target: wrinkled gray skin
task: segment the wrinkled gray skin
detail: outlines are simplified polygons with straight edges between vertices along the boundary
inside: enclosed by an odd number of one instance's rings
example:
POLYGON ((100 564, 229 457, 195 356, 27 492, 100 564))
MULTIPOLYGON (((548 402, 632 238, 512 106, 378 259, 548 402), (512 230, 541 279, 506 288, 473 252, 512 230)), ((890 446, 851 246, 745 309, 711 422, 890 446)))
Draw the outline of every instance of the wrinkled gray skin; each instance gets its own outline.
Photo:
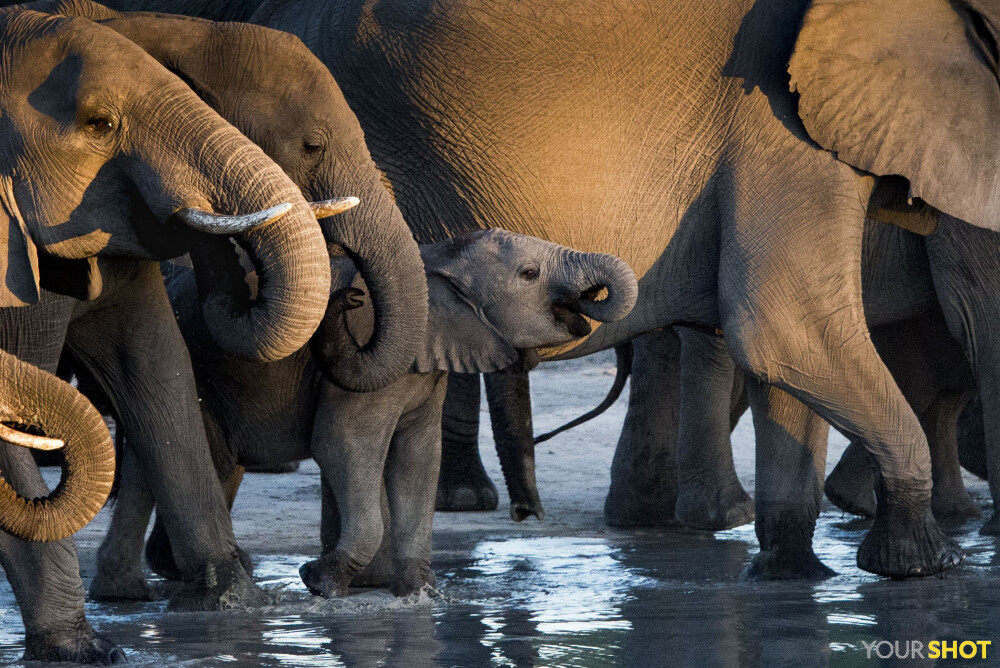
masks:
MULTIPOLYGON (((914 195, 968 223, 996 229, 997 188, 994 27, 1000 22, 992 6, 936 0, 846 2, 839 12, 819 0, 811 11, 804 0, 650 5, 563 2, 537 12, 534 5, 466 0, 443 5, 415 0, 387 3, 299 1, 263 3, 251 20, 296 33, 329 66, 360 120, 370 147, 417 239, 425 242, 492 225, 624 258, 640 276, 640 306, 622 322, 599 329, 571 354, 584 354, 679 321, 723 329, 737 365, 773 388, 752 391, 764 430, 778 411, 802 413, 799 401, 861 442, 878 464, 880 501, 876 521, 860 547, 858 563, 866 570, 897 577, 939 572, 958 563, 962 552, 937 527, 931 513, 931 464, 924 432, 866 335, 861 294, 861 241, 864 216, 876 175, 900 174, 910 180, 914 195)), ((797 550, 808 542, 814 498, 808 467, 798 467, 802 477, 780 495, 757 504, 758 525, 791 535, 797 550)), ((807 425, 758 460, 764 469, 817 458, 821 449, 807 425), (798 459, 795 446, 813 454, 798 459)))
MULTIPOLYGON (((359 127, 329 73, 295 37, 256 26, 215 24, 167 17, 120 17, 107 11, 104 24, 131 39, 183 76, 200 94, 273 157, 310 199, 324 200, 343 192, 361 196, 362 202, 355 210, 321 221, 320 228, 329 245, 322 246, 327 260, 343 246, 358 262, 372 296, 380 333, 361 349, 351 341, 325 357, 326 368, 335 379, 374 388, 408 368, 421 343, 413 340, 426 326, 426 280, 417 247, 365 149, 359 127), (292 70, 295 74, 297 96, 291 100, 285 97, 292 70), (232 76, 233 71, 254 72, 248 81, 232 76)), ((155 477, 140 459, 126 456, 119 497, 109 533, 98 552, 98 570, 91 585, 90 596, 103 600, 145 600, 153 596, 142 575, 141 552, 149 506, 153 503, 147 481, 155 477)), ((171 420, 171 412, 160 421, 158 411, 172 404, 151 391, 129 396, 139 413, 133 420, 119 420, 129 442, 143 433, 161 434, 179 430, 189 439, 206 438, 195 411, 198 426, 171 420)), ((177 577, 184 566, 168 551, 162 559, 150 559, 154 571, 177 577)), ((201 513, 189 509, 187 531, 203 532, 201 513)), ((131 384, 98 383, 101 393, 113 397, 131 384)), ((215 479, 207 459, 197 465, 215 479)), ((159 358, 140 361, 144 366, 157 366, 159 358)), ((245 569, 252 569, 248 556, 241 555, 245 569)), ((169 307, 162 308, 171 315, 168 328, 176 327, 169 307)), ((190 345, 211 345, 207 331, 205 340, 190 345)), ((177 466, 189 466, 191 459, 177 461, 177 466)), ((111 401, 116 417, 123 417, 111 401)), ((82 3, 71 3, 80 12, 82 3)))
MULTIPOLYGON (((266 358, 282 355, 280 347, 307 339, 324 314, 309 303, 329 291, 329 265, 322 235, 302 194, 272 161, 198 99, 183 82, 115 32, 89 22, 28 12, 0 12, 0 44, 3 58, 0 154, 5 185, 3 216, 23 224, 4 224, 3 305, 32 304, 3 310, 2 347, 48 371, 54 371, 64 342, 74 347, 102 382, 118 388, 118 409, 126 422, 142 414, 127 404, 153 387, 169 416, 136 429, 132 450, 163 478, 152 482, 170 531, 183 548, 178 551, 186 581, 176 602, 182 607, 206 607, 261 600, 260 594, 239 563, 225 502, 213 479, 197 472, 210 466, 186 350, 170 311, 155 259, 191 251, 195 254, 203 300, 242 308, 208 318, 224 330, 220 342, 235 334, 243 338, 235 353, 266 358), (185 228, 172 214, 190 205, 225 214, 258 211, 283 202, 294 205, 283 219, 237 236, 262 274, 268 276, 274 304, 245 304, 229 279, 239 266, 210 255, 223 239, 185 228), (167 369, 149 370, 148 350, 155 348, 167 369), (202 518, 198 526, 182 527, 177 518, 196 513, 202 518), (90 304, 46 291, 46 287, 83 298, 98 298, 90 304), (289 288, 301 296, 294 304, 281 298, 289 288), (294 256, 294 267, 280 258, 294 256)), ((94 635, 86 621, 75 553, 71 540, 35 545, 6 540, 3 551, 4 565, 25 619, 28 658, 107 662, 122 659, 120 650, 94 635)), ((45 489, 28 452, 6 451, 13 483, 32 496, 45 489)))
MULTIPOLYGON (((252 20, 295 32, 332 69, 365 129, 366 137, 418 239, 489 223, 621 256, 640 276, 640 304, 626 320, 598 329, 573 355, 607 347, 646 331, 681 321, 724 328, 735 362, 751 375, 772 385, 751 392, 761 430, 774 429, 775 416, 811 409, 863 443, 877 460, 880 478, 878 515, 858 554, 861 568, 898 577, 937 572, 958 563, 961 552, 938 529, 930 511, 930 460, 923 431, 865 333, 861 292, 861 240, 865 208, 874 181, 845 163, 879 173, 903 173, 926 200, 972 223, 991 226, 993 156, 949 134, 947 127, 986 129, 996 83, 976 30, 994 25, 989 17, 977 24, 961 5, 915 0, 913 10, 879 11, 878 3, 853 4, 842 21, 824 28, 821 14, 810 15, 792 67, 800 97, 790 95, 787 69, 806 4, 768 1, 627 8, 608 3, 554 5, 542 15, 529 6, 468 1, 431 8, 421 2, 323 4, 306 1, 263 4, 252 20), (889 33, 911 71, 938 77, 932 87, 886 86, 878 64, 854 49, 889 33), (887 110, 900 108, 926 120, 927 135, 900 144, 887 110), (928 174, 912 157, 939 150, 975 171, 928 174), (957 91, 954 77, 935 74, 939 55, 950 62, 955 49, 974 89, 957 91), (947 116, 934 118, 918 106, 939 88, 947 116), (946 35, 937 53, 920 29, 946 35), (947 102, 957 95, 974 106, 972 116, 947 102), (598 62, 613 62, 613 77, 595 65, 594 53, 605 53, 598 62), (832 68, 843 80, 816 78, 832 68), (883 15, 908 19, 882 26, 883 15), (884 135, 886 142, 865 142, 863 137, 884 135), (836 48, 837 35, 844 36, 845 54, 836 48), (645 45, 634 51, 622 51, 624 44, 645 45), (662 119, 651 136, 649 119, 662 119)), ((800 478, 786 477, 788 488, 758 497, 758 526, 776 536, 758 560, 766 570, 785 532, 792 551, 806 549, 811 532, 815 483, 806 462, 821 459, 817 431, 807 423, 758 459, 762 470, 800 471, 800 478)))
MULTIPOLYGON (((382 552, 392 563, 371 568, 366 583, 381 584, 390 573, 392 592, 406 595, 430 582, 430 540, 441 442, 440 421, 448 370, 469 373, 507 369, 534 348, 564 343, 587 334, 591 329, 581 314, 581 297, 604 287, 610 292, 603 305, 611 317, 623 317, 637 295, 634 275, 624 262, 606 255, 581 253, 540 240, 499 230, 489 230, 421 248, 428 278, 430 306, 427 338, 412 372, 380 392, 348 393, 320 377, 327 339, 338 336, 345 306, 336 293, 310 348, 277 363, 263 365, 243 362, 202 345, 192 347, 205 416, 220 477, 228 481, 237 465, 271 465, 314 457, 322 469, 324 481, 323 535, 324 555, 301 568, 302 578, 315 594, 344 596, 352 579, 371 562, 385 537, 390 544, 382 552), (384 524, 380 502, 384 478, 389 521, 384 524)), ((169 287, 183 332, 192 343, 204 340, 203 327, 193 300, 190 274, 172 278, 169 287)), ((370 308, 346 312, 352 336, 365 341, 371 328, 370 308)))

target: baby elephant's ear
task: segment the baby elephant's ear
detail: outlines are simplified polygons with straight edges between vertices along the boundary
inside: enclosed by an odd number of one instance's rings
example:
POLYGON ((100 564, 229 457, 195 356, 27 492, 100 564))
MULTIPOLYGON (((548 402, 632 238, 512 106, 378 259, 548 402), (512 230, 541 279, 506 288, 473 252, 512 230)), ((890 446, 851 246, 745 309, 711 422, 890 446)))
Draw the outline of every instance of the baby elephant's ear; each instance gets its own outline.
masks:
POLYGON ((14 201, 12 185, 9 179, 0 177, 0 307, 19 307, 37 303, 39 296, 39 272, 37 251, 14 201))
POLYGON ((471 301, 458 281, 444 273, 428 272, 429 317, 426 346, 423 353, 416 359, 415 370, 422 373, 438 370, 445 370, 463 373, 482 373, 496 371, 506 368, 518 360, 518 352, 487 319, 478 305, 471 301))

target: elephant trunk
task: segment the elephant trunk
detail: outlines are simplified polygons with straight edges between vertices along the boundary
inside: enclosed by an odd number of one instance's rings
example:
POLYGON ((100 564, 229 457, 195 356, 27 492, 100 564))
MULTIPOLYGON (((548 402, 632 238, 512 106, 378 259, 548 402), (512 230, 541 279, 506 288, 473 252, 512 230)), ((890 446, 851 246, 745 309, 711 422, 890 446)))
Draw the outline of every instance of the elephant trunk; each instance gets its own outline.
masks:
POLYGON ((253 299, 237 254, 227 238, 203 238, 191 251, 204 320, 215 342, 225 351, 240 358, 257 361, 275 361, 286 357, 306 344, 321 320, 329 293, 329 266, 325 242, 308 205, 300 197, 289 213, 275 222, 235 237, 237 242, 245 251, 257 274, 257 296, 253 299))
MULTIPOLYGON (((361 204, 346 213, 320 221, 324 236, 331 245, 341 248, 355 264, 368 289, 374 314, 374 330, 368 341, 361 346, 349 335, 334 299, 311 346, 322 373, 341 389, 358 392, 380 390, 408 371, 425 341, 428 313, 426 276, 419 249, 400 212, 379 179, 374 165, 364 152, 366 164, 358 165, 358 172, 367 175, 356 194, 360 196, 361 204)), ((334 276, 334 286, 346 284, 345 277, 334 276)), ((356 184, 363 179, 347 180, 356 184)))
POLYGON ((20 360, 0 350, 0 421, 17 425, 26 425, 42 431, 47 437, 26 434, 8 424, 0 427, 0 437, 7 442, 32 448, 61 447, 64 458, 62 480, 48 497, 28 499, 19 495, 6 479, 0 477, 0 529, 20 539, 34 541, 55 541, 68 537, 83 527, 100 511, 111 489, 115 471, 115 453, 111 436, 98 411, 75 389, 55 376, 20 360))
POLYGON ((246 254, 256 273, 257 294, 252 296, 245 271, 229 237, 212 234, 191 217, 176 209, 174 219, 189 227, 193 241, 190 248, 204 321, 213 339, 223 350, 237 357, 253 361, 278 361, 305 346, 322 319, 330 292, 330 271, 327 247, 313 211, 293 181, 255 145, 206 109, 191 112, 200 139, 184 136, 176 145, 196 144, 198 154, 213 159, 213 164, 205 165, 199 191, 207 207, 196 198, 192 203, 199 208, 232 215, 272 211, 280 214, 255 227, 225 228, 246 254))
POLYGON ((554 279, 557 289, 563 293, 559 301, 564 305, 594 320, 601 322, 613 322, 625 317, 635 305, 638 295, 638 288, 635 276, 630 266, 624 261, 614 256, 600 253, 586 253, 570 250, 562 250, 563 256, 560 260, 561 269, 554 279))

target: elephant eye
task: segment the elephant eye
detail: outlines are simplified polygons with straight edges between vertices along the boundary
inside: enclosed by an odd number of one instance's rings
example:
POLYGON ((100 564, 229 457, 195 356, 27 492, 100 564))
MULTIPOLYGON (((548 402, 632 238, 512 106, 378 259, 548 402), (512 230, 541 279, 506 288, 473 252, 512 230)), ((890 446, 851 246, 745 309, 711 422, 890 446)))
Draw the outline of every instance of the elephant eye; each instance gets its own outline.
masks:
POLYGON ((539 274, 539 269, 535 266, 524 267, 519 273, 519 276, 523 279, 528 281, 532 281, 538 278, 539 274))
POLYGON ((113 124, 108 118, 101 116, 95 116, 90 118, 86 122, 86 126, 89 131, 97 136, 104 136, 111 132, 113 128, 113 124))
POLYGON ((316 154, 322 152, 325 147, 325 143, 322 138, 318 136, 310 135, 303 140, 303 149, 310 154, 316 154))

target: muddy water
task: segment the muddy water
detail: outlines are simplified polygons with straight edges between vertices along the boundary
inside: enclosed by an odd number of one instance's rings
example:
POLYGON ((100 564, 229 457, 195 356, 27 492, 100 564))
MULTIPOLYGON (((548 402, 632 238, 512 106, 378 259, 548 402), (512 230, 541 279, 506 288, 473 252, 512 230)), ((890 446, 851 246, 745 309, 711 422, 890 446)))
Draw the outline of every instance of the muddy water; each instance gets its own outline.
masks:
MULTIPOLYGON (((737 576, 757 547, 751 526, 714 535, 676 531, 481 539, 470 543, 459 537, 439 541, 434 554, 440 594, 401 601, 372 590, 338 601, 311 597, 298 580, 297 569, 308 555, 271 555, 258 559, 257 578, 279 601, 274 607, 250 612, 180 614, 163 612, 163 603, 88 606, 92 623, 127 648, 133 665, 219 666, 234 665, 293 666, 640 666, 808 666, 867 665, 862 640, 1000 639, 1000 617, 993 612, 1000 600, 994 585, 1000 575, 995 543, 976 535, 972 524, 960 537, 969 554, 966 565, 946 577, 894 583, 861 573, 852 564, 864 523, 843 523, 840 515, 827 511, 821 519, 816 543, 818 556, 842 575, 819 583, 742 583, 737 576)), ((16 663, 23 650, 22 631, 9 589, 0 593, 0 660, 16 663)))

